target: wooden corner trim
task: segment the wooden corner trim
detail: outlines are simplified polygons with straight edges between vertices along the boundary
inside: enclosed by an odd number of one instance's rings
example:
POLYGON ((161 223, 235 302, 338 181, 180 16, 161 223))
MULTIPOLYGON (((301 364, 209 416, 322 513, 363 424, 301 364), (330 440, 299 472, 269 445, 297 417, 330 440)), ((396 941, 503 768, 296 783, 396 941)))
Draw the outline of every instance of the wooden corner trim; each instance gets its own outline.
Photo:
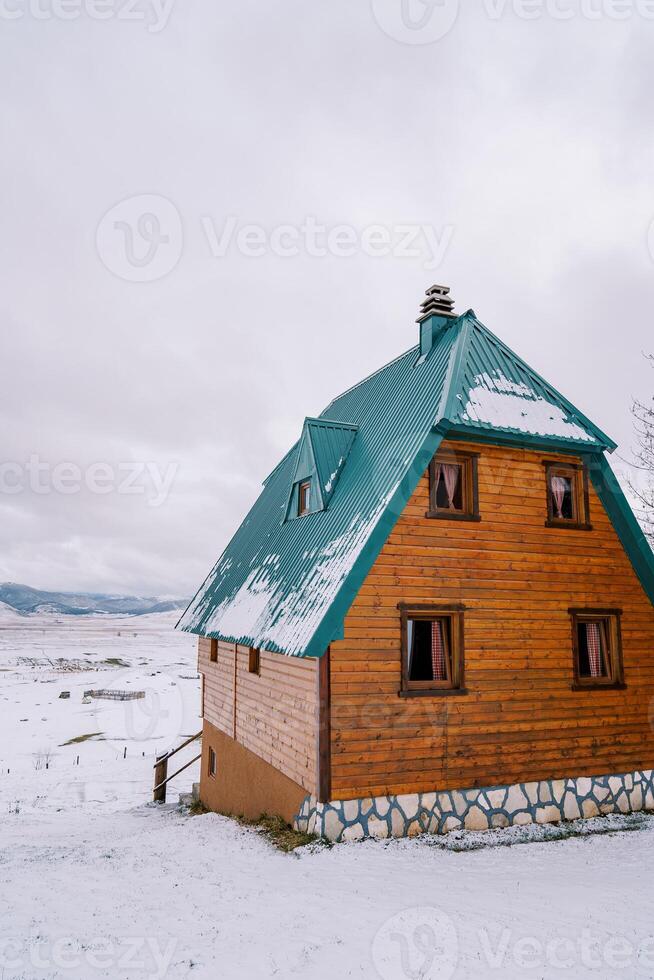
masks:
POLYGON ((318 706, 317 757, 317 793, 318 803, 327 804, 331 798, 331 700, 330 677, 330 647, 318 660, 317 693, 318 706))

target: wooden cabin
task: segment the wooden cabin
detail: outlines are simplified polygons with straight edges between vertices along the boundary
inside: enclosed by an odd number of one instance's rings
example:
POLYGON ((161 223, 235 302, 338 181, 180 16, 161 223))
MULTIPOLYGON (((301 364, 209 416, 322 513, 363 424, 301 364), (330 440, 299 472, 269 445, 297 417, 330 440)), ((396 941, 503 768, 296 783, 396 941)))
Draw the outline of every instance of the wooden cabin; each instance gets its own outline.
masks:
POLYGON ((265 481, 262 493, 180 621, 181 628, 199 635, 199 669, 203 677, 203 744, 200 798, 212 810, 243 815, 280 814, 297 827, 336 840, 498 827, 654 808, 654 562, 652 553, 605 457, 616 444, 484 326, 472 310, 456 316, 448 288, 433 286, 421 306, 418 344, 331 402, 319 418, 306 418, 300 438, 265 481))

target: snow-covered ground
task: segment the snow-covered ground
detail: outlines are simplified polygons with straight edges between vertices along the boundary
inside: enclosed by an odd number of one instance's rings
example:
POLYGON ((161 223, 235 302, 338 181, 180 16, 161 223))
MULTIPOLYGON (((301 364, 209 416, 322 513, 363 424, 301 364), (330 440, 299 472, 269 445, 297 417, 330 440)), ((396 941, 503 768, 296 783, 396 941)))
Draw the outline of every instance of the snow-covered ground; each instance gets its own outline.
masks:
MULTIPOLYGON (((431 839, 308 847, 289 855, 278 852, 255 832, 217 815, 188 816, 171 802, 163 807, 149 803, 154 753, 199 729, 194 640, 172 633, 170 617, 129 620, 39 621, 19 619, 0 623, 0 732, 0 979, 7 980, 168 977, 228 980, 259 978, 430 980, 465 978, 654 977, 654 817, 642 817, 634 830, 548 842, 457 851, 431 839), (94 687, 146 690, 144 701, 82 704, 83 691, 94 687), (59 658, 92 668, 78 672, 64 670, 59 658), (62 743, 95 731, 103 734, 66 746, 62 743), (71 690, 70 700, 59 700, 60 690, 71 690)), ((526 835, 509 830, 483 838, 491 843, 526 835)), ((175 790, 187 790, 196 775, 189 769, 175 790)), ((481 835, 461 835, 457 844, 479 843, 481 835)))
MULTIPOLYGON (((131 806, 151 799, 154 757, 200 730, 200 681, 196 666, 196 642, 192 636, 174 631, 177 612, 136 617, 91 616, 87 617, 20 616, 3 613, 0 621, 0 797, 5 813, 8 807, 37 811, 101 804, 105 808, 131 806), (99 690, 144 692, 145 698, 126 701, 95 699, 83 703, 84 691, 99 690), (60 698, 61 692, 69 692, 69 699, 60 698)), ((196 764, 170 785, 170 795, 189 789, 199 770, 196 764)), ((174 759, 184 762, 198 752, 197 742, 174 759)))

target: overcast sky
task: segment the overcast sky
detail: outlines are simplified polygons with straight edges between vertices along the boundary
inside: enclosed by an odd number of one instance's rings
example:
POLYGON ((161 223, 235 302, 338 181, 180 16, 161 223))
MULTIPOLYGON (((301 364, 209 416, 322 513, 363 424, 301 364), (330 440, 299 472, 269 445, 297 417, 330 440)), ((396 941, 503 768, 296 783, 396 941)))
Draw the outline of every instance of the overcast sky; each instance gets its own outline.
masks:
POLYGON ((431 282, 450 284, 458 312, 470 309, 630 452, 632 396, 648 397, 654 380, 641 354, 653 346, 654 264, 647 241, 654 212, 654 4, 641 0, 558 0, 467 3, 460 12, 453 0, 220 1, 189 0, 0 0, 2 275, 0 578, 40 587, 192 595, 259 491, 261 481, 300 434, 303 417, 319 413, 333 396, 416 342, 418 305, 431 282))

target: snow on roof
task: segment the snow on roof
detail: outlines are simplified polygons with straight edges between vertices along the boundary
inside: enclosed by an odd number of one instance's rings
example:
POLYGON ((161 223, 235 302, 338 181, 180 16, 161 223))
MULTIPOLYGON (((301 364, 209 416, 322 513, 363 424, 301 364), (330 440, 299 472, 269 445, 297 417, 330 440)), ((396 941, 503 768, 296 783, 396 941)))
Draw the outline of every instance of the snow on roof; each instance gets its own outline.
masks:
POLYGON ((467 400, 460 416, 461 420, 488 424, 495 428, 513 430, 530 434, 591 442, 595 441, 594 436, 570 418, 562 408, 540 396, 528 385, 522 382, 517 383, 508 379, 500 372, 494 377, 486 372, 475 376, 475 386, 467 393, 467 400))

